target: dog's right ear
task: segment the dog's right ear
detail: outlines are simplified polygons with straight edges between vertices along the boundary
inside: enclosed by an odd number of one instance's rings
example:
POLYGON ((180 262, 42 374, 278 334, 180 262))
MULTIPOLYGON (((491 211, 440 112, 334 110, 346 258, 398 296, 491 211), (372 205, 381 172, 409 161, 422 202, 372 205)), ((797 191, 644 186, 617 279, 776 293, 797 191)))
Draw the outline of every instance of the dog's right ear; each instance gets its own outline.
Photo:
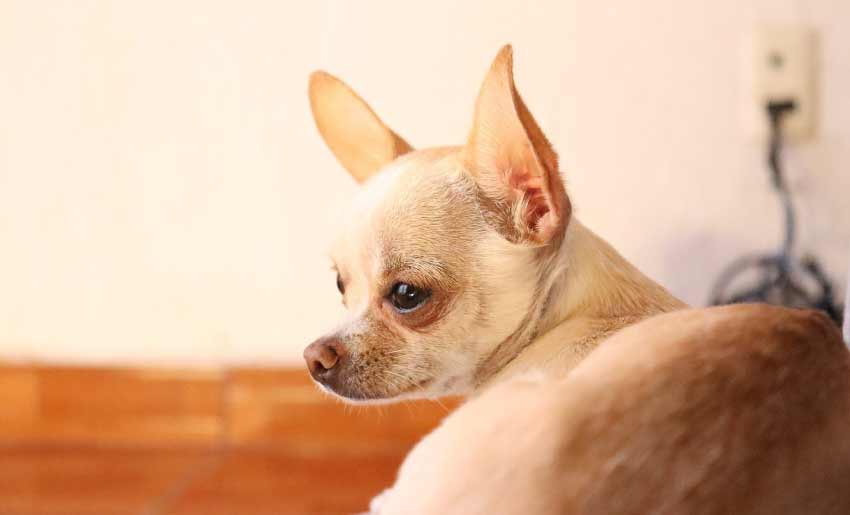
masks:
POLYGON ((343 167, 347 169, 357 182, 362 183, 395 158, 412 150, 409 144, 385 125, 363 99, 358 96, 349 86, 337 78, 323 71, 317 71, 310 75, 309 90, 310 103, 316 125, 327 145, 343 167))
POLYGON ((484 80, 476 104, 473 128, 464 151, 467 165, 499 221, 499 229, 510 241, 525 241, 537 244, 546 244, 563 234, 571 215, 571 205, 559 173, 557 154, 532 116, 516 89, 513 78, 512 49, 508 44, 500 50, 484 80))

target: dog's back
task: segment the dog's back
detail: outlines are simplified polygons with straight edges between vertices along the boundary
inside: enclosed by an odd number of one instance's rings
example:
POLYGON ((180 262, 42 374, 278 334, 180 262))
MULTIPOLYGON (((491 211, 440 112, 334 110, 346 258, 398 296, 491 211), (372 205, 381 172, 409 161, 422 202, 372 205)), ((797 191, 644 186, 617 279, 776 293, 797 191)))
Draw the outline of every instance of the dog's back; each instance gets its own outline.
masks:
POLYGON ((459 411, 410 455, 382 513, 501 513, 520 514, 589 513, 788 513, 850 513, 850 358, 837 328, 820 313, 753 305, 682 311, 662 315, 628 328, 606 341, 564 380, 555 383, 533 378, 511 380, 492 388, 459 411))

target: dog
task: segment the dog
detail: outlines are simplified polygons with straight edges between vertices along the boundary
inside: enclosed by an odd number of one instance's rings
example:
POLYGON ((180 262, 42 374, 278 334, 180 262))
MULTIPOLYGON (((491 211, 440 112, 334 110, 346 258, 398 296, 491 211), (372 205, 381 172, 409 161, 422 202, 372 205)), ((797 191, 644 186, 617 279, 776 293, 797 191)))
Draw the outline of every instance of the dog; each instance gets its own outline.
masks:
POLYGON ((403 463, 394 486, 371 503, 371 515, 523 515, 602 514, 845 514, 850 512, 850 356, 836 325, 823 313, 761 305, 738 305, 666 313, 633 325, 605 340, 598 349, 564 378, 556 380, 542 376, 515 376, 486 390, 457 410, 416 446, 403 463))
POLYGON ((607 336, 650 316, 686 307, 682 302, 640 272, 576 218, 559 169, 557 154, 519 95, 514 82, 511 46, 501 48, 485 77, 476 102, 470 135, 464 145, 417 150, 383 123, 373 110, 342 81, 323 71, 313 72, 309 84, 310 105, 319 133, 340 163, 362 187, 331 250, 339 290, 349 315, 338 327, 310 344, 303 353, 310 375, 323 389, 351 402, 371 403, 447 395, 468 396, 531 369, 560 378, 607 336))

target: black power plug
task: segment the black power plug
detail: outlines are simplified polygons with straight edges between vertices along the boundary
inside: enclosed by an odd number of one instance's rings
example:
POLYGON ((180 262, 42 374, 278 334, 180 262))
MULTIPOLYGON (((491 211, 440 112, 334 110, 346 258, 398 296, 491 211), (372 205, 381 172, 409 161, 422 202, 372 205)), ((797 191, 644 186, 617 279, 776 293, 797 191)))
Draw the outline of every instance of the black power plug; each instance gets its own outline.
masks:
POLYGON ((768 157, 768 161, 772 174, 774 186, 781 191, 784 186, 782 172, 780 162, 780 154, 782 146, 782 119, 784 115, 794 110, 796 105, 793 99, 787 100, 771 101, 766 104, 767 113, 770 120, 770 137, 768 157))

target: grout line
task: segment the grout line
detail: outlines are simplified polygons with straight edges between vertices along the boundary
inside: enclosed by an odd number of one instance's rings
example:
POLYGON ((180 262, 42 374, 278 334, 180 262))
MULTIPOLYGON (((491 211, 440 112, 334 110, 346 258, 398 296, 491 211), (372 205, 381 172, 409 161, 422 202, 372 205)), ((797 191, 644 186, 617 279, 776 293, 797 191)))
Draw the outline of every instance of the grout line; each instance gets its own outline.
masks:
POLYGON ((232 387, 232 373, 229 369, 224 371, 223 375, 220 382, 219 403, 219 417, 220 421, 219 428, 218 443, 219 447, 227 447, 230 443, 230 438, 232 434, 232 426, 230 405, 230 398, 232 387))
POLYGON ((201 459, 199 463, 195 466, 190 466, 186 472, 180 477, 161 495, 150 504, 140 515, 165 515, 179 500, 197 480, 210 475, 219 468, 225 458, 225 451, 219 449, 213 451, 207 456, 201 459))
POLYGON ((172 441, 164 443, 149 441, 94 441, 90 439, 68 439, 64 440, 54 439, 39 439, 35 437, 30 439, 22 438, 0 438, 0 452, 39 451, 50 452, 71 449, 98 452, 135 452, 139 453, 154 451, 158 452, 162 451, 176 453, 201 452, 214 452, 221 448, 216 441, 204 442, 193 441, 185 442, 176 442, 172 441))

